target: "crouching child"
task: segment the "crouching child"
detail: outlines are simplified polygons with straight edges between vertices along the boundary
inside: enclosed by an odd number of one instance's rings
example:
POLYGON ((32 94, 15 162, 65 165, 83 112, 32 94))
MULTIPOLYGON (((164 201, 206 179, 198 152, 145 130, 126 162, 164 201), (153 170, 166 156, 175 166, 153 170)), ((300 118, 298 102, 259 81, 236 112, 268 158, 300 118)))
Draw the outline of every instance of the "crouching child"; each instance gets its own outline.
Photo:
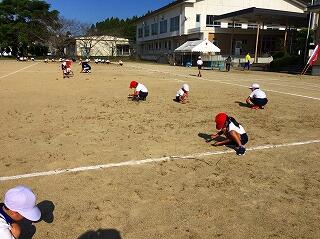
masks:
POLYGON ((211 137, 213 139, 217 138, 219 136, 223 135, 227 138, 226 139, 222 141, 218 141, 214 143, 214 146, 219 146, 226 145, 235 146, 235 148, 237 155, 244 155, 246 151, 245 147, 244 146, 248 141, 248 137, 245 130, 244 129, 241 124, 237 122, 234 118, 229 116, 225 113, 220 113, 215 116, 216 129, 220 131, 216 134, 212 134, 211 137))

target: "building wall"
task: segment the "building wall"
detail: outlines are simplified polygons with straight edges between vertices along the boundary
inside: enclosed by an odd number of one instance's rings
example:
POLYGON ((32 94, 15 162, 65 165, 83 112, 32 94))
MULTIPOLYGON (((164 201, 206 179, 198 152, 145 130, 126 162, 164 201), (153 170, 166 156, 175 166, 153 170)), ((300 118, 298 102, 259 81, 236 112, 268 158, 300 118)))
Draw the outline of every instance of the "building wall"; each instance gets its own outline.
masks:
MULTIPOLYGON (((172 46, 179 47, 181 39, 186 40, 210 39, 210 36, 214 33, 221 33, 221 28, 228 28, 228 22, 222 22, 220 27, 207 26, 207 15, 219 15, 252 7, 262 8, 303 13, 304 9, 296 6, 285 0, 203 0, 189 0, 163 11, 142 19, 137 23, 137 32, 138 54, 142 55, 147 53, 145 47, 141 47, 141 45, 156 43, 163 40, 170 41, 172 46), (172 32, 170 30, 170 19, 179 16, 180 23, 179 26, 179 30, 172 32), (167 21, 167 32, 160 35, 160 22, 166 19, 167 21), (158 31, 156 35, 151 35, 151 25, 158 22, 158 31), (145 36, 144 27, 149 25, 150 36, 145 36), (139 37, 139 28, 144 30, 141 37, 141 31, 139 37), (200 19, 200 23, 196 21, 200 19)), ((222 54, 227 54, 230 50, 226 44, 228 33, 229 35, 229 43, 231 31, 223 33, 227 34, 222 36, 223 41, 222 46, 222 54)), ((163 51, 153 49, 151 54, 163 54, 163 51)), ((248 25, 242 23, 241 28, 245 29, 248 25)), ((255 40, 255 31, 253 31, 253 37, 255 40)), ((168 48, 166 52, 170 51, 168 48)))
POLYGON ((164 12, 148 18, 144 19, 137 24, 137 32, 136 36, 137 42, 155 40, 153 39, 158 39, 172 37, 176 36, 181 35, 184 27, 183 28, 184 16, 184 9, 179 6, 172 9, 170 9, 164 12), (179 16, 180 23, 180 27, 182 24, 182 26, 179 31, 170 31, 170 19, 176 17, 179 16), (160 22, 164 20, 167 20, 167 32, 165 33, 160 34, 160 22), (158 23, 158 34, 154 35, 153 36, 151 30, 151 25, 155 23, 158 23), (145 27, 146 27, 149 26, 149 36, 145 36, 145 27), (139 35, 138 28, 142 29, 143 33, 143 37, 139 37, 139 35))
POLYGON ((117 56, 122 55, 122 48, 124 48, 123 55, 125 56, 129 56, 130 54, 130 44, 128 39, 120 38, 105 36, 99 36, 95 37, 89 37, 77 38, 76 41, 76 56, 87 57, 85 52, 89 52, 89 50, 86 51, 85 48, 89 48, 90 49, 90 56, 93 57, 113 56, 117 56), (120 52, 119 50, 120 47, 120 52))

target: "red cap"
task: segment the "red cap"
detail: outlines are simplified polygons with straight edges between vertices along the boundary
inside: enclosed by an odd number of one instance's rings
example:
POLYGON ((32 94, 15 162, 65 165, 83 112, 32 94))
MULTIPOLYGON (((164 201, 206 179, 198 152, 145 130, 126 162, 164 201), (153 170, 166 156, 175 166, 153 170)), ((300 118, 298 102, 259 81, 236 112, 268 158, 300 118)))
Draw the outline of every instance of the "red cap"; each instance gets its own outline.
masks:
POLYGON ((225 123, 228 117, 226 113, 220 113, 216 115, 215 119, 216 125, 216 129, 218 130, 222 130, 220 129, 224 128, 225 123))
POLYGON ((131 81, 129 88, 136 88, 138 84, 139 83, 135 81, 131 81))

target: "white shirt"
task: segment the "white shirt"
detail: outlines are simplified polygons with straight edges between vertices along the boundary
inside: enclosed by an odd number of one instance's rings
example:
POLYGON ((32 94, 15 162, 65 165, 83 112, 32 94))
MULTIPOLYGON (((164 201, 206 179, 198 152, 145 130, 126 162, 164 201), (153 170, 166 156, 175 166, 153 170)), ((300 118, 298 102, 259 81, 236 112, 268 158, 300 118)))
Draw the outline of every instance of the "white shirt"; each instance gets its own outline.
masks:
POLYGON ((239 124, 239 127, 235 126, 234 123, 230 122, 228 128, 228 132, 235 131, 241 135, 245 133, 246 133, 246 132, 243 127, 239 124))
POLYGON ((203 62, 200 58, 198 61, 197 59, 197 64, 198 66, 202 66, 203 64, 203 62))
POLYGON ((139 83, 138 84, 135 91, 140 92, 141 91, 142 92, 146 92, 144 93, 148 92, 148 90, 143 84, 139 83))
POLYGON ((259 89, 255 89, 250 95, 250 98, 254 98, 263 99, 267 98, 266 93, 259 89))
POLYGON ((179 89, 176 94, 177 98, 179 96, 183 96, 184 95, 184 91, 181 89, 179 89))
POLYGON ((11 233, 11 226, 5 221, 6 220, 2 218, 1 213, 0 215, 0 238, 3 239, 15 239, 11 233))

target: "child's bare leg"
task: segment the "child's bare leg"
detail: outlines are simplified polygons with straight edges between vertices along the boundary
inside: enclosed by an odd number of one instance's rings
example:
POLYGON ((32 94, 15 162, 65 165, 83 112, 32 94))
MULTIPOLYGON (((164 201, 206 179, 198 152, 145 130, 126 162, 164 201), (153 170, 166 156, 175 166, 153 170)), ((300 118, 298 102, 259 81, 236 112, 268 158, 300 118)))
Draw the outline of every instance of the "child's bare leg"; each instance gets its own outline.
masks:
POLYGON ((236 146, 242 146, 240 134, 234 131, 229 132, 227 135, 226 135, 229 140, 234 142, 238 145, 236 146))

